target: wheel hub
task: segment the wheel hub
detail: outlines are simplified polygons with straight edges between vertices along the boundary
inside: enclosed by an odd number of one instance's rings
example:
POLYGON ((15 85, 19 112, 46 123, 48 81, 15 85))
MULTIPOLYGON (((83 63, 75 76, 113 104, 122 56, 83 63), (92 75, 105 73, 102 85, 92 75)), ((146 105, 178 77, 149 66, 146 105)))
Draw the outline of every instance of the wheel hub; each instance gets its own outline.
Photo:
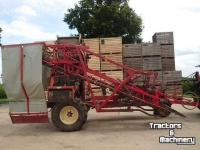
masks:
POLYGON ((78 116, 79 116, 78 112, 76 108, 72 106, 67 106, 63 108, 60 112, 60 120, 65 124, 69 125, 73 124, 78 120, 78 116))

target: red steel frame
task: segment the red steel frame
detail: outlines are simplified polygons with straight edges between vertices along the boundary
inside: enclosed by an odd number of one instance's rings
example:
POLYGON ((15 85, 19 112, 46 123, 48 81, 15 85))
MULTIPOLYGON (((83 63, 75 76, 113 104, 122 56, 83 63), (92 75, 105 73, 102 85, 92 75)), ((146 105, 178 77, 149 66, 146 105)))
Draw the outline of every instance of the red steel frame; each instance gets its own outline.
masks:
POLYGON ((141 108, 141 106, 150 106, 154 108, 158 108, 165 109, 160 106, 160 100, 161 98, 168 102, 172 104, 181 104, 181 101, 177 99, 176 92, 172 98, 159 90, 161 89, 155 89, 153 94, 148 92, 148 88, 155 88, 155 81, 157 77, 157 73, 152 71, 148 71, 136 70, 133 69, 116 62, 101 55, 88 50, 89 47, 85 46, 79 46, 62 44, 58 44, 52 45, 47 43, 44 47, 44 51, 49 48, 51 49, 51 56, 43 59, 43 64, 46 65, 51 66, 53 70, 62 70, 57 74, 66 76, 69 74, 80 77, 82 79, 86 80, 91 94, 91 101, 87 101, 83 98, 86 104, 87 105, 95 108, 97 112, 115 112, 134 111, 134 109, 131 109, 131 106, 136 106, 141 108), (119 79, 115 79, 97 71, 91 69, 87 67, 88 58, 88 54, 92 55, 97 57, 97 59, 102 59, 121 68, 122 69, 127 71, 128 73, 127 77, 122 81, 119 79), (95 96, 91 87, 91 83, 110 89, 113 93, 108 96, 95 96), (140 74, 146 75, 147 77, 146 83, 141 87, 137 85, 130 85, 129 83, 137 79, 137 75, 140 74), (129 98, 129 104, 122 105, 127 109, 114 109, 112 107, 119 107, 119 103, 120 95, 124 95, 129 98), (108 81, 104 82, 98 79, 99 76, 102 79, 108 81), (153 82, 154 83, 150 84, 150 78, 153 78, 153 82), (73 56, 73 55, 79 56, 77 60, 73 56), (59 53, 62 57, 56 57, 59 53), (114 95, 118 92, 119 96, 114 95), (129 94, 133 92, 135 94, 129 94), (111 107, 112 109, 107 109, 111 107))
MULTIPOLYGON (((51 77, 60 76, 64 76, 73 75, 78 77, 86 81, 88 85, 91 95, 91 100, 87 101, 85 97, 85 84, 82 88, 83 92, 82 99, 85 103, 87 105, 95 108, 97 112, 128 112, 138 110, 143 112, 150 111, 141 107, 143 106, 149 106, 153 108, 164 109, 160 105, 160 100, 161 98, 168 102, 172 104, 181 104, 181 101, 177 99, 176 92, 172 98, 159 90, 161 89, 155 89, 155 82, 157 77, 157 73, 152 71, 135 70, 116 62, 101 55, 88 50, 89 47, 85 46, 80 46, 61 44, 55 44, 55 45, 40 43, 42 45, 43 49, 44 56, 42 60, 43 64, 48 66, 52 68, 51 72, 51 77), (115 79, 97 71, 88 68, 88 54, 92 55, 97 57, 97 59, 102 59, 106 61, 119 67, 127 72, 126 78, 122 81, 119 79, 115 79), (113 93, 108 96, 95 96, 91 86, 91 83, 95 84, 102 87, 110 89, 113 93), (140 86, 131 84, 137 79, 139 74, 145 75, 147 79, 144 85, 140 86), (119 100, 124 97, 128 99, 128 103, 119 106, 119 100), (117 107, 126 107, 126 109, 112 109, 117 107), (131 106, 136 106, 141 109, 132 109, 131 106), (148 91, 149 88, 153 89, 153 93, 148 91), (150 84, 150 79, 153 79, 153 83, 150 84), (98 79, 99 76, 104 81, 98 79), (117 93, 119 95, 114 95, 117 93)), ((27 112, 23 113, 10 113, 11 118, 13 123, 30 122, 48 122, 48 117, 47 112, 30 112, 29 107, 29 98, 26 92, 26 90, 23 84, 23 45, 28 45, 37 44, 39 43, 27 43, 29 44, 9 45, 12 46, 21 46, 20 53, 20 78, 21 84, 24 94, 26 98, 27 106, 27 112)), ((48 87, 48 91, 52 89, 56 89, 60 88, 65 89, 71 89, 74 97, 74 86, 62 86, 60 87, 48 87)), ((195 102, 191 104, 191 105, 195 105, 195 102)))
MULTIPOLYGON (((153 99, 155 103, 151 103, 144 100, 140 98, 134 97, 150 105, 152 105, 156 107, 159 107, 158 100, 160 99, 153 95, 149 94, 136 87, 130 86, 127 85, 128 81, 136 74, 144 74, 149 75, 147 76, 153 75, 154 79, 152 86, 155 86, 155 80, 157 76, 158 75, 154 72, 149 71, 149 72, 142 71, 138 71, 127 67, 116 62, 106 58, 98 54, 96 54, 88 50, 88 47, 83 46, 65 45, 60 44, 58 45, 45 45, 50 48, 53 49, 52 55, 53 54, 51 59, 43 59, 43 63, 45 64, 47 63, 51 65, 53 67, 51 68, 56 67, 56 69, 60 69, 63 71, 63 75, 68 75, 64 72, 66 71, 70 74, 72 74, 80 77, 83 78, 87 81, 92 97, 93 104, 97 111, 103 111, 102 108, 107 104, 109 100, 112 100, 116 92, 118 92, 121 88, 125 86, 129 89, 140 93, 153 99), (131 72, 127 78, 123 81, 117 80, 103 74, 99 72, 93 70, 87 67, 87 61, 83 60, 84 59, 86 55, 85 54, 91 54, 100 58, 101 59, 106 59, 107 61, 131 72), (107 88, 113 89, 113 93, 109 96, 100 97, 96 96, 95 97, 91 87, 91 85, 92 79, 88 77, 87 73, 89 73, 102 78, 110 82, 115 83, 115 86, 113 87, 106 85, 107 88), (70 47, 74 53, 78 55, 80 60, 78 61, 66 54, 70 51, 70 47), (99 98, 106 98, 104 102, 99 106, 101 107, 97 107, 97 103, 96 99, 98 99, 99 98), (60 53, 64 56, 65 60, 57 58, 56 59, 55 53, 60 53), (70 67, 76 69, 76 72, 72 72, 70 71, 70 67), (84 75, 83 77, 80 73, 81 71, 84 75), (79 64, 78 66, 74 65, 75 63, 79 64), (63 68, 58 65, 63 65, 64 67, 63 68), (83 54, 81 52, 81 51, 85 53, 83 54), (73 61, 68 61, 70 59, 73 61), (60 50, 58 49, 62 49, 62 51, 60 50)), ((126 95, 126 92, 121 92, 122 94, 125 93, 126 95)), ((100 82, 97 79, 96 82, 100 82)), ((112 107, 116 107, 116 105, 114 106, 112 107)))

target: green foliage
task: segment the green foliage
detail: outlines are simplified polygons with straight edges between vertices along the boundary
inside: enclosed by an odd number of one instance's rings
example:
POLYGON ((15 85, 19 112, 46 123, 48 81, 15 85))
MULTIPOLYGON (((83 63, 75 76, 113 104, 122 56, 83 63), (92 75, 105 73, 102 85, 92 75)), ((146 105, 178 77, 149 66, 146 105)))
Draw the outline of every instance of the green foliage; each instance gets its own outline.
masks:
POLYGON ((193 90, 193 86, 190 85, 193 85, 192 81, 188 82, 183 82, 182 86, 183 88, 183 93, 187 92, 188 91, 192 91, 193 90))
POLYGON ((200 88, 195 85, 196 82, 198 82, 193 79, 187 78, 186 79, 185 77, 186 81, 182 83, 183 91, 183 93, 190 91, 194 92, 198 95, 200 96, 200 88))
POLYGON ((0 99, 3 99, 7 98, 6 94, 3 88, 3 86, 4 85, 0 84, 0 99))
POLYGON ((68 12, 69 13, 65 14, 64 21, 68 24, 70 29, 77 29, 78 32, 82 34, 84 38, 109 37, 111 37, 122 36, 123 40, 123 43, 132 43, 141 42, 142 40, 140 36, 143 29, 141 16, 140 18, 133 9, 129 7, 128 2, 130 0, 82 0, 75 4, 75 7, 67 10, 68 12))

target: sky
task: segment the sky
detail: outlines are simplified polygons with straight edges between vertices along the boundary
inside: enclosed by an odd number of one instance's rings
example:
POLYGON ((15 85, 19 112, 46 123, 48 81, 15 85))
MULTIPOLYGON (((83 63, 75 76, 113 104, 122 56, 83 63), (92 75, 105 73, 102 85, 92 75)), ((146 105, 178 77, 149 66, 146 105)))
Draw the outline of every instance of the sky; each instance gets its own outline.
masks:
MULTIPOLYGON (((152 42, 152 35, 156 32, 174 32, 175 61, 176 65, 176 70, 182 70, 182 75, 185 77, 196 71, 200 71, 200 68, 195 68, 195 66, 200 64, 200 1, 198 0, 130 0, 129 5, 142 18, 144 27, 142 37, 144 42, 152 42)), ((56 40, 57 35, 60 36, 69 36, 78 32, 75 30, 70 30, 65 22, 63 22, 64 15, 67 11, 68 8, 73 8, 74 4, 78 3, 78 0, 30 0, 0 0, 0 27, 3 29, 1 42, 3 45, 10 44, 14 44, 31 42, 49 40, 56 40)), ((1 60, 0 62, 0 73, 2 73, 1 60)))

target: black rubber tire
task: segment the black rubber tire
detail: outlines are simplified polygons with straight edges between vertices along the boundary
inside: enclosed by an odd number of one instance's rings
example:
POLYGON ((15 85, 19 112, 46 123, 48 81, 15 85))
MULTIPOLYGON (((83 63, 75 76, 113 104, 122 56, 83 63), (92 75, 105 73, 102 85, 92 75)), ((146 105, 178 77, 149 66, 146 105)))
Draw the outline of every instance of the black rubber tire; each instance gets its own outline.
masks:
POLYGON ((86 108, 87 106, 87 112, 89 112, 90 108, 91 107, 87 105, 86 108))
MULTIPOLYGON (((158 116, 162 118, 168 117, 171 113, 172 112, 161 110, 164 111, 164 114, 160 113, 161 112, 157 109, 154 109, 153 115, 158 116)), ((160 102, 162 103, 161 106, 163 104, 169 106, 167 107, 171 107, 171 104, 166 102, 160 102)))
POLYGON ((80 130, 86 122, 87 118, 87 109, 84 103, 80 100, 74 100, 74 102, 60 102, 54 105, 53 109, 52 107, 52 111, 51 115, 53 124, 60 130, 65 132, 69 132, 76 131, 80 130), (60 113, 63 108, 67 106, 73 106, 78 112, 78 118, 76 122, 72 124, 67 124, 63 123, 60 119, 60 113))
POLYGON ((85 112, 85 116, 83 117, 85 117, 85 121, 83 125, 86 123, 87 119, 88 112, 88 108, 87 107, 81 99, 77 98, 75 98, 74 102, 80 105, 84 112, 85 112))

